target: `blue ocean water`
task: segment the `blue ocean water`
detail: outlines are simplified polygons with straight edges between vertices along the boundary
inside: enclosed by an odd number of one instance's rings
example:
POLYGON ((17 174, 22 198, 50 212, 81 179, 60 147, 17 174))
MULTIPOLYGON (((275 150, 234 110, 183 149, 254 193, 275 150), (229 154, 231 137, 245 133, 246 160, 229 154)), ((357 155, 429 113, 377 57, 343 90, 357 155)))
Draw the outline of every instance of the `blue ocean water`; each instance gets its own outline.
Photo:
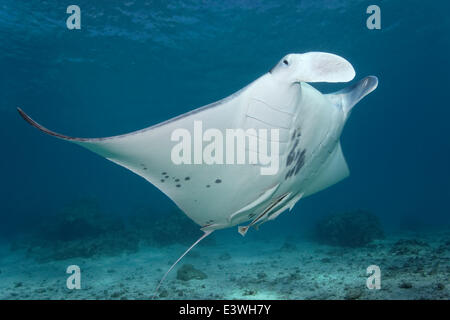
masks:
MULTIPOLYGON (((371 74, 379 78, 379 87, 356 106, 342 136, 342 145, 351 173, 349 178, 328 189, 301 201, 290 214, 285 214, 248 236, 269 241, 274 234, 306 234, 318 219, 330 213, 361 209, 369 210, 379 216, 386 231, 414 225, 418 228, 448 229, 450 222, 450 155, 448 90, 450 82, 449 4, 445 1, 356 1, 342 0, 252 1, 241 0, 219 1, 75 1, 81 9, 81 30, 68 30, 66 24, 68 3, 63 1, 26 1, 0 0, 0 135, 3 146, 0 161, 1 182, 0 191, 0 238, 9 239, 25 232, 74 199, 90 196, 97 198, 105 211, 124 216, 142 206, 153 208, 159 213, 174 210, 174 206, 168 198, 143 179, 77 146, 43 135, 22 120, 15 109, 20 107, 45 126, 70 136, 99 137, 125 133, 149 126, 220 99, 238 90, 272 68, 285 54, 318 51, 332 52, 346 58, 353 64, 357 74, 355 81, 371 74), (381 30, 370 30, 366 27, 367 7, 375 3, 381 7, 381 30)), ((316 84, 321 91, 330 92, 343 88, 348 84, 316 84)), ((235 240, 237 232, 233 227, 220 241, 235 240)))

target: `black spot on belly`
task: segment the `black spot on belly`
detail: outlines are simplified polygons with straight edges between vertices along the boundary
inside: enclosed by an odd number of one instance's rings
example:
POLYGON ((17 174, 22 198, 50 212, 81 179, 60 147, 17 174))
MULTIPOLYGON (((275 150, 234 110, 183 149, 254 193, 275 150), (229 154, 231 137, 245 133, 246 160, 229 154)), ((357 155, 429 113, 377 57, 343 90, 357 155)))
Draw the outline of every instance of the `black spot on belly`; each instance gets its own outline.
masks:
POLYGON ((303 149, 299 156, 297 161, 302 163, 302 165, 304 164, 306 149, 303 149))
POLYGON ((293 162, 294 158, 294 155, 292 150, 287 157, 286 166, 288 166, 293 162))
POLYGON ((294 171, 294 168, 291 168, 287 173, 285 177, 285 181, 286 180, 291 177, 294 171))
POLYGON ((221 179, 217 179, 216 178, 215 183, 220 183, 223 181, 221 179))
POLYGON ((175 182, 179 182, 180 180, 179 179, 175 179, 175 182))
POLYGON ((210 185, 206 185, 206 188, 210 188, 210 185))
POLYGON ((179 188, 182 186, 179 184, 177 184, 176 187, 179 188))
POLYGON ((145 168, 144 166, 143 170, 147 170, 146 166, 145 168))
POLYGON ((295 138, 296 134, 296 130, 294 130, 294 131, 291 138, 293 140, 295 138))
POLYGON ((165 180, 163 179, 159 180, 162 182, 165 182, 165 180))
POLYGON ((305 162, 306 149, 300 150, 298 150, 292 149, 287 158, 286 165, 286 166, 288 170, 285 176, 285 180, 286 180, 291 177, 298 174, 302 167, 304 166, 305 162))
POLYGON ((167 179, 170 177, 167 175, 164 177, 167 179))
POLYGON ((187 181, 190 180, 190 177, 185 177, 184 181, 185 180, 187 181))
POLYGON ((300 170, 304 165, 305 161, 305 157, 306 149, 302 150, 297 158, 298 158, 295 167, 294 175, 297 175, 300 170))
POLYGON ((167 172, 162 172, 162 175, 167 175, 167 172))

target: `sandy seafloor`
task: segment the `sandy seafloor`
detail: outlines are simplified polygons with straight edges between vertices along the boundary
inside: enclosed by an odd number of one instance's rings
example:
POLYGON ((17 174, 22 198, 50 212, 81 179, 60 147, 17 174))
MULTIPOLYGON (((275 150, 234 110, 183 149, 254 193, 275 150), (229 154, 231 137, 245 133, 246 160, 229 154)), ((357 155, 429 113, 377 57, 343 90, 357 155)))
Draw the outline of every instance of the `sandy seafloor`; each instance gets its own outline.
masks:
MULTIPOLYGON (((396 233, 362 248, 345 248, 322 245, 306 240, 280 237, 269 241, 235 241, 231 243, 222 243, 220 238, 212 245, 200 245, 191 252, 168 277, 159 293, 161 299, 450 299, 450 231, 419 233, 396 233), (183 281, 177 279, 177 269, 188 263, 207 274, 207 279, 183 281), (366 267, 374 264, 381 267, 381 290, 369 290, 366 286, 366 267), (412 245, 394 253, 395 244, 402 239, 418 241, 418 246, 412 245)), ((169 265, 186 247, 178 244, 161 248, 142 247, 135 253, 89 258, 77 258, 52 262, 40 263, 31 258, 27 258, 23 250, 11 251, 6 243, 1 247, 0 264, 0 299, 150 299, 155 286, 169 265), (72 264, 80 265, 82 276, 80 290, 67 290, 65 269, 72 264)))

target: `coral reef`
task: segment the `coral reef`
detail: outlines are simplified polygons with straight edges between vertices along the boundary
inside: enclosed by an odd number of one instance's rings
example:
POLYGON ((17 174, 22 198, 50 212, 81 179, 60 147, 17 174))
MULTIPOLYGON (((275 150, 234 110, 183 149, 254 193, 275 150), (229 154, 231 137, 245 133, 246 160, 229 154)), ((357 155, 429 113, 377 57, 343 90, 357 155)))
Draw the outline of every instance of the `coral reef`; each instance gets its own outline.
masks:
POLYGON ((349 300, 355 300, 360 298, 363 294, 363 290, 360 288, 346 288, 345 291, 344 299, 349 300))
POLYGON ((316 225, 314 237, 320 242, 332 245, 348 247, 359 247, 367 245, 373 240, 383 238, 384 234, 382 230, 380 222, 377 216, 367 211, 357 210, 357 211, 334 214, 326 217, 319 221, 316 225))
POLYGON ((106 215, 101 212, 99 204, 96 199, 90 198, 84 198, 72 202, 63 208, 61 211, 54 215, 38 226, 38 232, 41 238, 50 241, 70 241, 82 238, 96 237, 100 234, 104 233, 108 231, 115 232, 124 227, 116 220, 108 219, 106 215))
MULTIPOLYGON (((177 243, 185 245, 190 245, 198 239, 203 234, 200 230, 199 226, 189 219, 185 214, 180 211, 158 212, 156 214, 154 209, 147 208, 143 208, 132 214, 128 219, 128 226, 139 239, 143 243, 147 245, 164 246, 171 245, 177 243)), ((214 244, 214 239, 212 235, 203 240, 201 244, 214 244)))
POLYGON ((424 250, 429 248, 429 245, 423 241, 418 240, 414 239, 400 239, 392 247, 390 252, 395 255, 409 255, 413 254, 416 255, 420 253, 420 251, 424 250))
MULTIPOLYGON (((30 233, 14 241, 11 246, 12 250, 23 249, 27 250, 28 255, 42 262, 53 260, 62 260, 77 257, 85 258, 102 255, 114 255, 122 253, 136 252, 141 245, 161 247, 179 243, 187 246, 191 244, 202 235, 199 227, 180 211, 173 211, 157 213, 149 209, 142 209, 124 218, 115 215, 103 212, 95 199, 86 198, 75 201, 71 203, 56 214, 50 216, 34 227, 30 233)), ((214 237, 209 237, 201 244, 214 244, 214 237)))
POLYGON ((62 260, 75 257, 81 257, 86 258, 99 255, 114 255, 121 252, 136 252, 138 248, 138 241, 132 234, 126 231, 124 223, 119 219, 103 213, 100 209, 98 202, 94 199, 90 199, 86 198, 75 201, 71 203, 56 214, 47 218, 39 225, 37 225, 32 233, 12 243, 11 249, 26 249, 29 256, 33 257, 40 262, 44 262, 54 260, 62 260))
MULTIPOLYGON (((448 281, 450 277, 450 232, 446 229, 439 232, 399 232, 373 242, 368 242, 383 235, 378 220, 371 213, 355 212, 327 217, 320 222, 320 243, 295 236, 275 235, 269 241, 247 238, 247 242, 221 240, 220 246, 202 245, 202 250, 193 251, 181 263, 187 262, 167 278, 159 293, 160 299, 418 299, 437 299, 448 300, 450 296, 448 281), (374 264, 381 268, 382 290, 366 289, 367 267, 374 264)), ((25 249, 12 252, 5 247, 0 260, 0 299, 148 299, 162 275, 183 250, 179 244, 190 245, 202 232, 179 211, 157 212, 145 209, 124 219, 101 210, 95 200, 84 200, 72 203, 56 215, 35 226, 35 231, 26 238, 16 242, 15 247, 25 249), (68 290, 62 280, 65 266, 74 263, 90 270, 83 277, 83 290, 68 290), (73 261, 61 261, 61 259, 80 258, 73 261)))
MULTIPOLYGON (((362 247, 334 247, 300 239, 287 239, 283 236, 272 237, 271 241, 225 242, 218 247, 205 245, 199 258, 186 257, 191 265, 183 265, 166 279, 159 292, 159 298, 164 299, 345 299, 353 300, 382 299, 450 299, 450 288, 447 283, 450 276, 450 251, 442 249, 449 241, 449 231, 441 232, 389 234, 384 238, 362 247), (368 265, 378 265, 381 270, 381 290, 369 290, 366 286, 368 265), (415 250, 401 250, 402 254, 393 254, 401 246, 414 246, 418 243, 421 250, 417 254, 415 250), (295 244, 295 250, 279 250, 285 242, 295 244)), ((72 262, 51 261, 37 264, 25 257, 23 251, 9 252, 0 258, 0 299, 149 299, 155 287, 168 267, 182 250, 178 244, 173 246, 164 246, 157 248, 150 246, 141 246, 138 251, 127 254, 116 254, 112 256, 96 256, 74 261, 89 271, 84 273, 81 290, 68 290, 61 279, 64 274, 64 266, 72 262)))
POLYGON ((198 280, 202 280, 207 278, 206 274, 200 270, 196 269, 193 265, 189 264, 184 264, 182 267, 177 270, 177 279, 184 281, 188 281, 194 279, 198 280))
POLYGON ((280 251, 290 251, 288 252, 296 251, 297 249, 296 245, 292 242, 287 239, 286 239, 282 246, 280 247, 280 251))
POLYGON ((230 254, 227 252, 225 252, 221 254, 218 258, 219 260, 224 261, 230 260, 232 258, 230 254))

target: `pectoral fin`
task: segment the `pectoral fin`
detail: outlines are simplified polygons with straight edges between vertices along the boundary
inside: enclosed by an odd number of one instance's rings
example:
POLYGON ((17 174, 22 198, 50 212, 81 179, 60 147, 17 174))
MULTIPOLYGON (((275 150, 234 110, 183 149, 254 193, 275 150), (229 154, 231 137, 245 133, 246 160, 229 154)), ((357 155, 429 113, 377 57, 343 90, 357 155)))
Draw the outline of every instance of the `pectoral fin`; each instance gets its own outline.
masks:
POLYGON ((349 174, 349 170, 347 164, 343 155, 340 143, 339 143, 334 150, 322 167, 319 173, 312 182, 309 186, 305 195, 309 195, 315 193, 324 189, 346 178, 349 174))

